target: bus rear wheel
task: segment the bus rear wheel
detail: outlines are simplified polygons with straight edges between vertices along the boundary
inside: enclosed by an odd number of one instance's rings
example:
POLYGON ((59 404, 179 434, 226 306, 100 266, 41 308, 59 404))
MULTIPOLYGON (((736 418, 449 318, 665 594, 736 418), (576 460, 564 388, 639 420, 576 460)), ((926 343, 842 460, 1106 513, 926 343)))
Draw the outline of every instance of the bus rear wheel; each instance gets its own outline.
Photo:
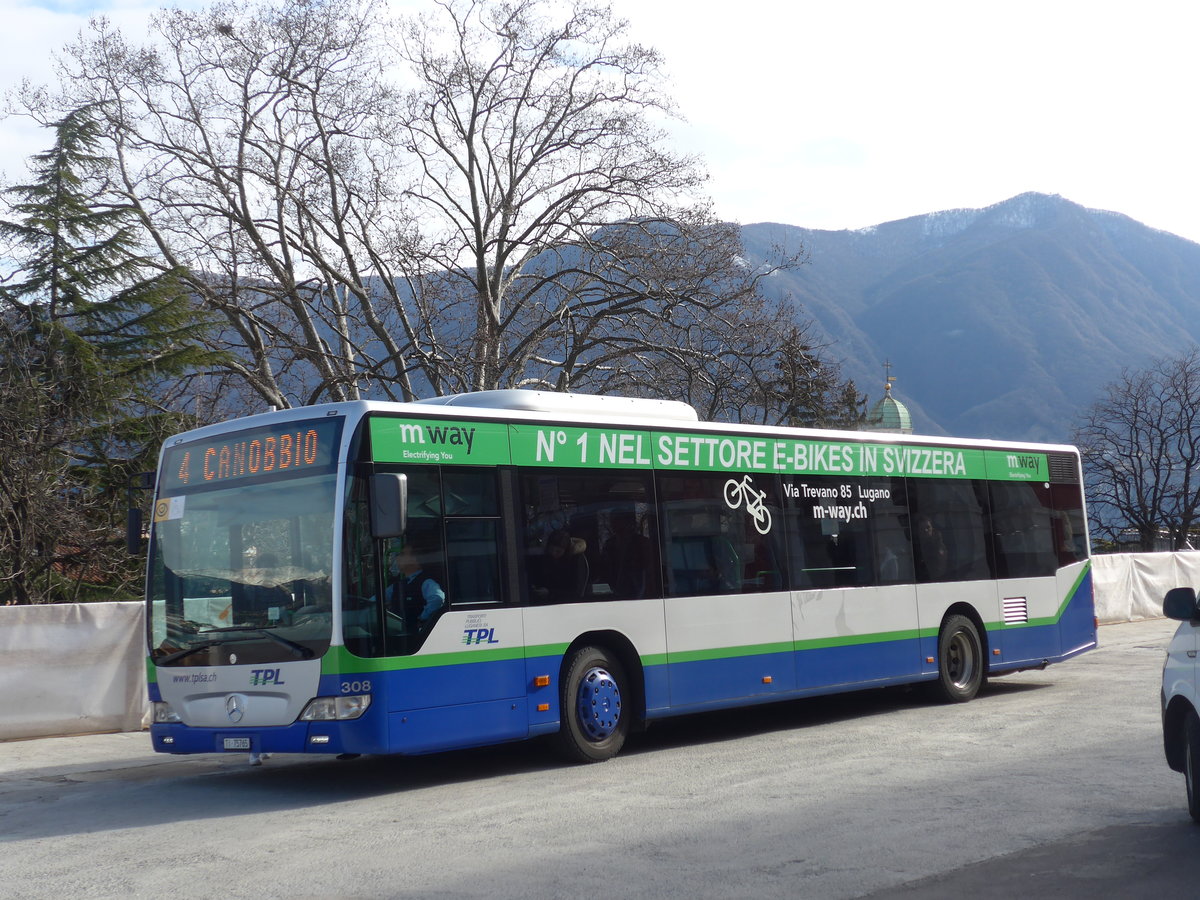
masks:
POLYGON ((557 736, 559 750, 569 760, 579 762, 597 762, 611 758, 621 749, 627 736, 632 709, 628 708, 629 692, 624 671, 619 662, 604 649, 586 646, 576 650, 568 660, 560 685, 560 709, 561 725, 557 736))
POLYGON ((963 615, 951 615, 943 625, 938 636, 938 678, 934 685, 938 697, 946 702, 967 702, 975 697, 983 683, 986 663, 978 630, 972 620, 963 615))

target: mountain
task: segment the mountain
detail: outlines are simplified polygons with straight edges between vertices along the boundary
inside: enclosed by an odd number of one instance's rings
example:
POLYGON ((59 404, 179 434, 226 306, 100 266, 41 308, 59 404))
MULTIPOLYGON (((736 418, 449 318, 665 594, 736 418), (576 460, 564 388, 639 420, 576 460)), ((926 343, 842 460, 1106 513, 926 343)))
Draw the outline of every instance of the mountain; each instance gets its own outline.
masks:
POLYGON ((753 264, 769 257, 772 246, 805 247, 810 263, 770 279, 769 291, 795 300, 824 333, 844 371, 874 403, 882 394, 885 360, 891 361, 895 396, 910 408, 917 432, 974 437, 1067 441, 1082 413, 1126 367, 1136 367, 1200 341, 1200 244, 1145 226, 1121 214, 1088 209, 1057 196, 1027 193, 984 209, 937 212, 852 231, 825 231, 778 224, 757 224, 742 227, 747 260, 753 264))

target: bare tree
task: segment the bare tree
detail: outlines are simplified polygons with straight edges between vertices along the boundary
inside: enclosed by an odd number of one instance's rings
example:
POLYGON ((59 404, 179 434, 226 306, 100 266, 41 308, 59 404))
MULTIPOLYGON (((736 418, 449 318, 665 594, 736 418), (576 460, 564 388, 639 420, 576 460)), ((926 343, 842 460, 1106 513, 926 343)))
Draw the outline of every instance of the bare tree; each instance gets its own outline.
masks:
POLYGON ((153 21, 157 43, 137 48, 102 20, 66 51, 62 75, 68 102, 104 100, 124 197, 139 213, 167 263, 193 272, 189 287, 226 322, 219 341, 237 352, 231 365, 253 392, 272 405, 285 406, 316 393, 331 400, 359 397, 361 373, 378 374, 379 361, 364 357, 364 346, 375 340, 399 366, 386 381, 404 377, 403 354, 387 327, 376 319, 372 296, 379 286, 371 257, 393 237, 396 94, 382 75, 383 39, 376 3, 291 0, 283 5, 219 3, 197 12, 165 11, 153 21))
POLYGON ((420 259, 432 271, 452 274, 450 316, 460 336, 453 354, 441 356, 428 372, 438 389, 467 390, 533 384, 561 389, 582 384, 611 384, 624 356, 662 349, 663 324, 686 316, 686 309, 737 306, 753 293, 754 279, 735 267, 740 245, 735 230, 720 227, 704 207, 681 205, 705 180, 696 160, 671 153, 654 118, 674 114, 661 86, 659 54, 626 39, 626 26, 603 7, 574 4, 560 21, 547 19, 539 2, 500 4, 471 1, 439 3, 440 15, 407 24, 402 53, 418 75, 419 86, 409 95, 403 124, 422 171, 412 195, 421 214, 420 259))
POLYGON ((1120 379, 1106 387, 1105 396, 1090 408, 1074 439, 1081 448, 1094 533, 1119 543, 1124 532, 1135 530, 1141 549, 1152 550, 1164 536, 1173 550, 1183 549, 1200 512, 1200 347, 1193 347, 1179 356, 1159 358, 1144 370, 1124 370, 1120 379))
MULTIPOLYGON (((222 345, 236 351, 231 367, 263 401, 278 406, 373 395, 399 398, 515 386, 606 391, 651 389, 645 374, 668 366, 700 392, 701 406, 730 412, 756 389, 752 371, 728 362, 750 329, 764 347, 780 313, 763 302, 758 283, 775 268, 799 265, 801 252, 782 253, 764 270, 745 266, 737 227, 719 222, 699 196, 706 177, 695 159, 670 152, 660 123, 675 110, 662 88, 660 55, 627 39, 627 24, 588 2, 452 0, 432 3, 429 15, 394 26, 376 0, 287 0, 250 6, 223 2, 197 12, 170 11, 155 19, 156 44, 137 48, 101 21, 64 55, 63 86, 71 104, 104 100, 124 201, 137 209, 168 266, 187 267, 195 294, 223 319, 222 345)), ((810 327, 790 308, 784 326, 810 327)), ((29 107, 38 112, 41 95, 28 94, 29 107)))

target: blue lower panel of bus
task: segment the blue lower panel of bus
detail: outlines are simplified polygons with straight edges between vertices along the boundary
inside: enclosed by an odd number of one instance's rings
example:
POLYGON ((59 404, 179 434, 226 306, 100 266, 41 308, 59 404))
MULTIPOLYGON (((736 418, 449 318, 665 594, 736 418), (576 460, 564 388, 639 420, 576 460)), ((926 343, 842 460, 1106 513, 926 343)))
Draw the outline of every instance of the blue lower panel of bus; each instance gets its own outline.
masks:
POLYGON ((847 684, 884 682, 889 680, 917 678, 921 673, 921 641, 915 637, 911 639, 800 650, 796 655, 798 689, 809 691, 823 687, 847 684))
POLYGON ((169 753, 254 752, 289 753, 420 754, 449 749, 470 747, 523 739, 531 735, 526 698, 519 698, 392 713, 388 713, 381 704, 355 721, 299 722, 286 726, 251 728, 198 728, 175 724, 157 724, 150 727, 154 750, 169 753))
POLYGON ((1097 637, 1092 572, 1090 567, 1085 576, 1060 617, 1059 628, 1061 647, 1060 658, 1065 659, 1096 646, 1097 637))
POLYGON ((529 733, 527 701, 523 698, 414 710, 389 716, 391 752, 418 754, 453 748, 463 748, 524 739, 529 733))
POLYGON ((823 689, 835 689, 844 684, 866 685, 911 680, 920 677, 918 639, 801 650, 790 652, 668 663, 663 681, 669 682, 669 704, 661 701, 648 691, 647 700, 651 714, 664 715, 685 711, 798 697, 823 689))
POLYGON ((1057 660, 1061 654, 1061 644, 1060 627, 1056 625, 1038 625, 1016 628, 1008 628, 995 632, 991 637, 994 645, 1001 649, 1002 655, 1000 659, 993 657, 991 661, 991 669, 1000 670, 1017 665, 1039 664, 1043 661, 1057 660))
POLYGON ((169 753, 253 752, 288 753, 389 753, 385 745, 365 739, 369 737, 369 724, 361 720, 356 722, 298 722, 288 726, 261 728, 195 728, 177 724, 156 724, 150 728, 154 750, 169 753))
POLYGON ((747 699, 761 696, 764 701, 796 690, 794 653, 784 652, 690 661, 677 663, 668 661, 670 700, 671 709, 704 707, 733 699, 747 699))
POLYGON ((297 721, 288 725, 267 727, 245 727, 199 728, 176 724, 156 724, 151 726, 152 743, 155 750, 168 753, 229 752, 310 753, 332 753, 379 754, 393 752, 388 745, 388 716, 383 703, 373 703, 359 719, 340 721, 297 721))

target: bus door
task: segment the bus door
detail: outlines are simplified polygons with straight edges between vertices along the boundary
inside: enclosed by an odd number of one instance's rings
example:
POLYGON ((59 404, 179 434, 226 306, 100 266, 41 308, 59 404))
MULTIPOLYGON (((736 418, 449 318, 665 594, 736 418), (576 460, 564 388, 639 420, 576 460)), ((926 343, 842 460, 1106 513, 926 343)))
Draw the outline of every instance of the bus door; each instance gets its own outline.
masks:
MULTIPOLYGON (((1060 619, 1070 587, 1061 585, 1058 576, 1060 556, 1065 563, 1075 562, 1076 543, 1068 537, 1070 519, 1055 510, 1054 495, 1058 487, 1043 483, 995 482, 990 485, 993 541, 1002 639, 995 641, 1002 653, 992 661, 1006 665, 1054 659, 1063 653, 1060 619)), ((1078 486, 1060 486, 1079 496, 1078 486)))
POLYGON ((672 473, 659 475, 660 515, 664 546, 665 610, 671 705, 675 708, 703 706, 795 690, 795 672, 783 547, 783 522, 775 477, 724 473, 672 473))
POLYGON ((999 613, 988 530, 988 483, 981 479, 953 478, 910 478, 907 482, 915 580, 917 584, 918 615, 922 638, 921 664, 923 674, 938 674, 939 634, 943 622, 952 607, 975 615, 988 632, 986 642, 993 646, 998 633, 995 627, 999 613))
POLYGON ((821 476, 791 476, 784 479, 784 502, 788 525, 788 551, 792 575, 792 626, 796 650, 797 686, 803 690, 843 684, 869 683, 911 676, 920 671, 920 648, 910 520, 905 483, 900 478, 821 476))
POLYGON ((497 469, 493 468, 414 466, 405 469, 408 497, 407 529, 402 537, 374 541, 365 533, 347 555, 351 568, 348 583, 360 582, 358 610, 346 609, 343 630, 348 651, 359 656, 381 657, 365 668, 378 670, 389 719, 389 743, 396 752, 416 752, 525 737, 528 731, 522 609, 507 600, 497 469))

